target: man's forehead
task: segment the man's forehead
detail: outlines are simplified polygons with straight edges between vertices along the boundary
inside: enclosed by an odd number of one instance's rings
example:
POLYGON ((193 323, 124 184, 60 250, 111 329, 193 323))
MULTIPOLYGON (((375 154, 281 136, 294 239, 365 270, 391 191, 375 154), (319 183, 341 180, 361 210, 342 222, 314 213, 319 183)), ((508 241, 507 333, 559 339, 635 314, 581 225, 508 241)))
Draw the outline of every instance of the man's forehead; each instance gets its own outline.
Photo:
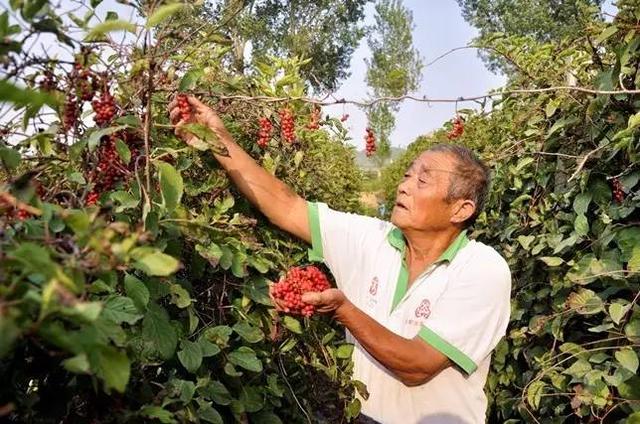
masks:
POLYGON ((445 154, 442 152, 433 152, 427 151, 419 155, 410 165, 409 169, 421 171, 427 171, 434 168, 441 169, 452 169, 453 162, 449 155, 445 154))

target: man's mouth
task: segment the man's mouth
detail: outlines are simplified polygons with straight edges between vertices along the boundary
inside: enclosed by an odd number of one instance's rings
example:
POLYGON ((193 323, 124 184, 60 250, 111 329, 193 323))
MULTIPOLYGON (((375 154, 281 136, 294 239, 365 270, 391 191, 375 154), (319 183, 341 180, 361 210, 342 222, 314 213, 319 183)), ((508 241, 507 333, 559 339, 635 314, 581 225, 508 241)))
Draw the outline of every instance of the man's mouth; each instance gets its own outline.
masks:
POLYGON ((408 208, 401 202, 397 202, 396 201, 395 206, 399 208, 407 210, 406 209, 408 208))

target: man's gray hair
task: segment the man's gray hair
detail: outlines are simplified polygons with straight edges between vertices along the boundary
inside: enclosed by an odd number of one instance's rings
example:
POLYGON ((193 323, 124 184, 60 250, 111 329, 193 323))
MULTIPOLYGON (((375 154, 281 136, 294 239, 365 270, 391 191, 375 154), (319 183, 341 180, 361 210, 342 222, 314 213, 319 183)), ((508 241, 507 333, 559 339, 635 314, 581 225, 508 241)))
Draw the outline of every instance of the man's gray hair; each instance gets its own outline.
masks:
POLYGON ((467 199, 475 202, 476 208, 472 216, 465 221, 464 225, 467 227, 473 224, 483 209, 488 195, 490 183, 490 171, 483 161, 479 159, 475 153, 463 145, 447 144, 438 144, 428 149, 428 151, 435 152, 442 152, 451 155, 456 161, 455 174, 452 175, 448 192, 447 201, 452 201, 462 199, 467 199))

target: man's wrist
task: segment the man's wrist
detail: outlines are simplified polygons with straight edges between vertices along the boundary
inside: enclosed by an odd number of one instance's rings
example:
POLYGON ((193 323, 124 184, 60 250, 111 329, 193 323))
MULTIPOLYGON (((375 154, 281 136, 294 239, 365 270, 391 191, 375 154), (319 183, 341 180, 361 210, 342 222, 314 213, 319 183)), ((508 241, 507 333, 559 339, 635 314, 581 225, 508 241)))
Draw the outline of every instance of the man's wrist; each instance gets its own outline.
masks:
POLYGON ((348 299, 345 298, 344 302, 335 310, 334 316, 337 321, 343 324, 348 318, 356 309, 355 305, 348 299))

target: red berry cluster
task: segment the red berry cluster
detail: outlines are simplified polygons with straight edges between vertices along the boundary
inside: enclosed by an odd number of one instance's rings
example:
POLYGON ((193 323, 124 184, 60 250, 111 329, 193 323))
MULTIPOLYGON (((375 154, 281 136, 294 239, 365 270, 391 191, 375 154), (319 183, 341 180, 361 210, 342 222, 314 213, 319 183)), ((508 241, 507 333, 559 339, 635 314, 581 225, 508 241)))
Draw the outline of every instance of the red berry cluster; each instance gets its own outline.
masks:
POLYGON ((96 77, 90 69, 85 67, 81 64, 76 62, 71 74, 71 79, 73 83, 77 97, 84 101, 89 101, 93 99, 98 84, 96 77))
POLYGON ((447 138, 451 140, 452 139, 458 138, 464 131, 464 122, 460 116, 457 116, 454 120, 452 130, 447 134, 447 138))
POLYGON ((368 127, 366 129, 365 141, 366 143, 366 156, 368 157, 372 156, 375 152, 376 150, 376 146, 375 135, 372 129, 368 127))
POLYGON ((39 88, 43 91, 52 91, 56 89, 57 87, 56 81, 54 73, 50 70, 46 69, 43 74, 43 78, 39 81, 39 88))
POLYGON ((319 124, 320 119, 321 111, 319 107, 314 107, 311 114, 310 121, 307 127, 310 130, 315 130, 319 129, 320 125, 319 124))
POLYGON ((295 140, 295 130, 294 117, 290 109, 284 108, 279 112, 281 123, 281 135, 284 140, 292 144, 295 140))
POLYGON ((99 193, 95 191, 89 192, 86 198, 86 205, 89 206, 94 205, 97 201, 99 197, 99 193))
POLYGON ((92 101, 92 107, 95 113, 94 120, 98 126, 103 126, 107 124, 112 120, 116 113, 116 107, 114 99, 112 95, 106 90, 101 94, 100 98, 92 101))
POLYGON ((73 128, 79 116, 80 112, 80 105, 75 96, 71 95, 66 98, 63 108, 63 131, 67 132, 73 128))
POLYGON ((191 116, 191 107, 188 100, 187 96, 184 94, 178 94, 177 99, 178 107, 180 111, 180 119, 183 121, 188 122, 191 116))
POLYGON ((612 179, 612 190, 614 202, 618 203, 619 204, 623 203, 623 202, 625 198, 625 194, 622 185, 620 181, 617 177, 612 179))
POLYGON ((265 117, 261 117, 259 120, 260 129, 259 132, 259 137, 257 143, 261 148, 266 148, 271 138, 272 129, 273 127, 271 121, 265 117))
POLYGON ((133 133, 126 131, 119 131, 121 132, 103 136, 101 140, 101 145, 97 153, 98 157, 98 164, 95 169, 88 173, 87 178, 89 181, 94 183, 93 191, 88 194, 86 200, 87 205, 95 204, 99 198, 100 194, 111 189, 115 183, 122 180, 129 175, 134 166, 136 160, 139 155, 139 152, 135 145, 140 143, 133 133), (115 147, 118 139, 124 141, 128 146, 131 153, 131 160, 128 166, 122 161, 115 147))
POLYGON ((302 294, 309 292, 321 292, 330 288, 330 285, 326 275, 315 266, 293 268, 288 271, 285 277, 271 287, 271 293, 274 298, 284 301, 285 307, 285 312, 309 317, 314 314, 315 309, 313 305, 307 304, 301 301, 302 294))

